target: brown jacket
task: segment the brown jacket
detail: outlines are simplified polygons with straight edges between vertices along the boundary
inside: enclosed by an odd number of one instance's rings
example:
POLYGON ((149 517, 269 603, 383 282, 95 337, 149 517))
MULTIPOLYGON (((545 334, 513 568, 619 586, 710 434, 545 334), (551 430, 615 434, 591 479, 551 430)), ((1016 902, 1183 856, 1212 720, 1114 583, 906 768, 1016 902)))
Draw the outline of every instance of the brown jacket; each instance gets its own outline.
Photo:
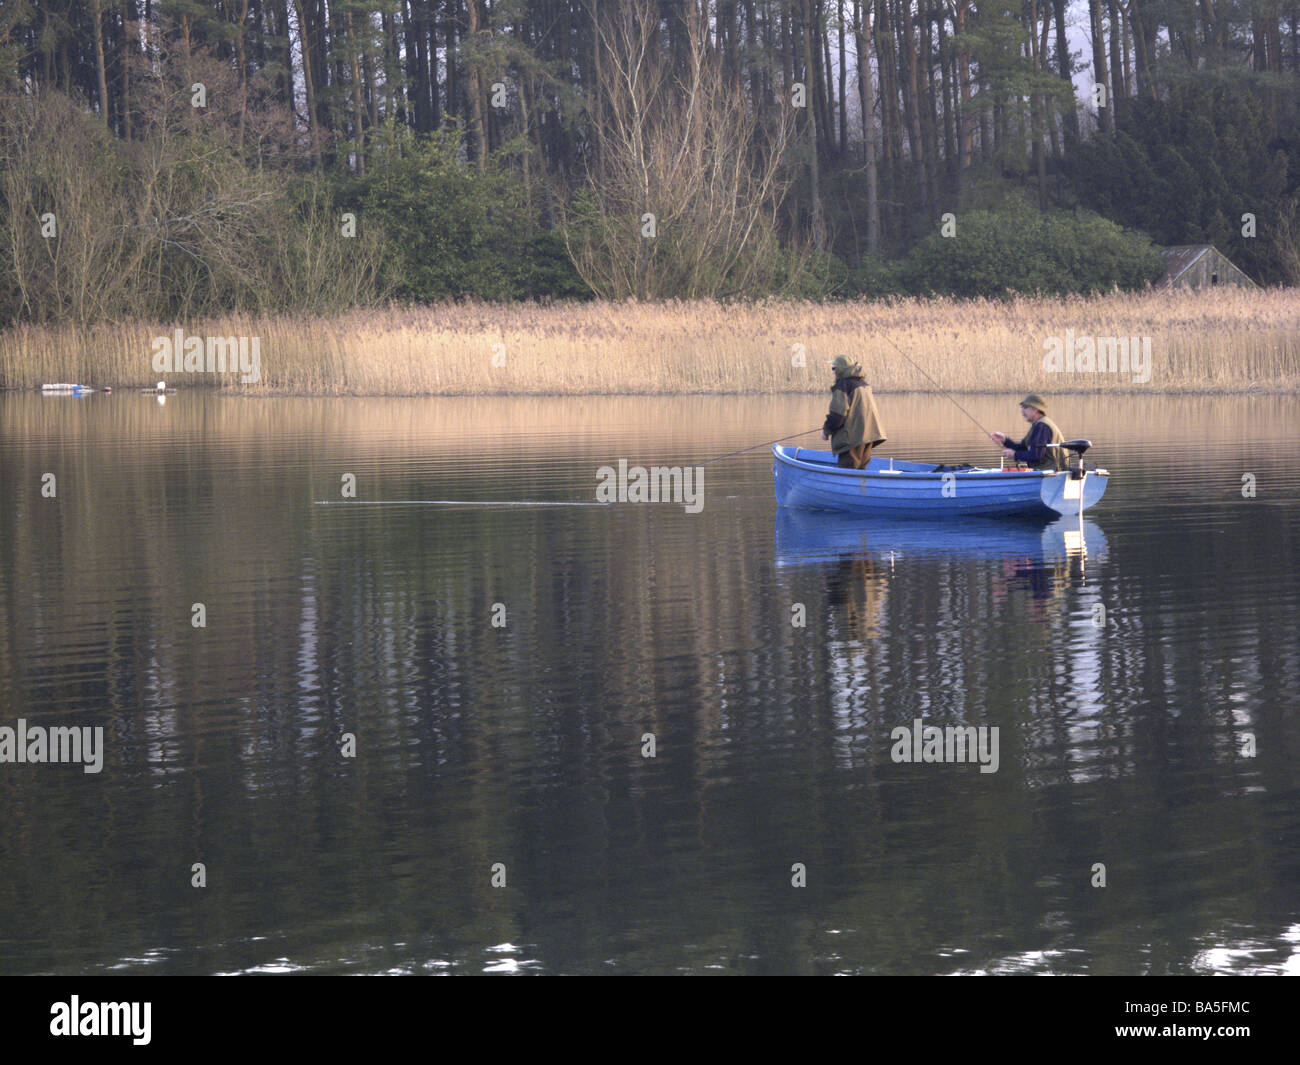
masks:
POLYGON ((836 455, 864 444, 870 444, 874 447, 886 441, 887 437, 870 387, 861 380, 861 368, 857 364, 848 367, 842 376, 838 374, 831 391, 830 409, 823 430, 832 434, 831 447, 836 455))

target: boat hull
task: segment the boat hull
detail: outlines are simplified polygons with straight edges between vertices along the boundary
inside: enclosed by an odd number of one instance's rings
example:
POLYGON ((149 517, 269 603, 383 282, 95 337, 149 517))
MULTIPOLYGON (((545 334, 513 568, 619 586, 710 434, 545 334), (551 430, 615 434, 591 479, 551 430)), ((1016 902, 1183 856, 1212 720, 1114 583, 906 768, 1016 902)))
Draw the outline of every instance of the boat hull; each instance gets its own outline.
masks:
POLYGON ((1079 514, 1097 503, 1104 494, 1109 476, 1106 470, 1090 470, 1079 479, 1066 472, 981 470, 935 472, 934 465, 873 457, 864 471, 838 467, 833 453, 777 445, 773 447, 775 492, 779 506, 885 516, 932 518, 1021 515, 1047 518, 1062 514, 1079 514))

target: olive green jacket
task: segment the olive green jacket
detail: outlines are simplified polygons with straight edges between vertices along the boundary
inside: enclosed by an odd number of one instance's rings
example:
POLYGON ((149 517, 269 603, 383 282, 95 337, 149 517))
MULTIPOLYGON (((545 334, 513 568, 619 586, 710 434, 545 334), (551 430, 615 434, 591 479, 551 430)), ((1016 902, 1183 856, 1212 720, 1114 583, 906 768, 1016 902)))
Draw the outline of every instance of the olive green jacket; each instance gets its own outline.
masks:
MULTIPOLYGON (((1048 447, 1042 458, 1037 464, 1031 463, 1032 468, 1040 470, 1054 470, 1059 471, 1066 468, 1066 454, 1064 449, 1060 447, 1048 447)), ((1049 444, 1060 444, 1065 440, 1061 431, 1051 419, 1044 414, 1039 418, 1037 424, 1045 424, 1051 433, 1049 444)))

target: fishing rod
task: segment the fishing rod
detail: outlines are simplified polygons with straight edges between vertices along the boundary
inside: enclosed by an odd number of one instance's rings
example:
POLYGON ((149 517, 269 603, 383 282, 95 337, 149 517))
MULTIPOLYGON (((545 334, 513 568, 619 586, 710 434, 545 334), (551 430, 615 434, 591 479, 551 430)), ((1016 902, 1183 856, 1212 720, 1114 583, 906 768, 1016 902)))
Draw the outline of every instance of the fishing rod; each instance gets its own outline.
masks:
MULTIPOLYGON (((991 435, 978 420, 965 409, 956 399, 913 360, 890 338, 886 335, 885 340, 944 395, 983 432, 986 437, 991 435)), ((820 428, 765 442, 715 457, 700 464, 705 465, 761 448, 821 431, 820 428)))
POLYGON ((707 465, 717 461, 754 450, 822 431, 820 427, 814 429, 754 445, 707 460, 699 465, 707 465))
POLYGON ((991 435, 948 391, 944 389, 923 369, 916 363, 889 337, 885 335, 884 339, 894 347, 902 356, 943 394, 948 398, 984 433, 986 437, 991 435))
MULTIPOLYGON (((900 354, 944 395, 948 398, 987 436, 991 435, 957 400, 912 359, 887 335, 885 338, 900 354)), ((814 429, 758 444, 722 455, 700 464, 707 465, 733 456, 821 431, 820 429, 814 429)))

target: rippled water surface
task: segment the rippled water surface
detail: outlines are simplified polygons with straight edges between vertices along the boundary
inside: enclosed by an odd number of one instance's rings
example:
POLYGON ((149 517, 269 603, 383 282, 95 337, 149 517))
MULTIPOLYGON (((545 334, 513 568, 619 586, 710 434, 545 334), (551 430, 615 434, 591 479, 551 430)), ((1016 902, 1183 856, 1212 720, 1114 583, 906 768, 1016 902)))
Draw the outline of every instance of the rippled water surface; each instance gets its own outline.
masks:
MULTIPOLYGON (((689 463, 820 423, 819 399, 261 399, 187 395, 0 396, 0 724, 103 726, 104 768, 0 763, 0 971, 140 972, 1149 973, 1300 971, 1300 422, 1295 398, 1062 398, 1051 412, 1068 436, 1087 435, 1114 478, 1085 524, 980 523, 950 530, 777 511, 765 449, 707 466, 702 512, 670 504, 540 507, 323 505, 355 474, 358 500, 592 501, 600 465, 689 463), (999 765, 894 763, 890 731, 913 723, 998 727, 999 765)), ((988 460, 978 432, 941 396, 879 396, 890 439, 881 454, 939 461, 988 460)), ((1016 429, 1015 397, 962 399, 988 428, 1016 429)))

